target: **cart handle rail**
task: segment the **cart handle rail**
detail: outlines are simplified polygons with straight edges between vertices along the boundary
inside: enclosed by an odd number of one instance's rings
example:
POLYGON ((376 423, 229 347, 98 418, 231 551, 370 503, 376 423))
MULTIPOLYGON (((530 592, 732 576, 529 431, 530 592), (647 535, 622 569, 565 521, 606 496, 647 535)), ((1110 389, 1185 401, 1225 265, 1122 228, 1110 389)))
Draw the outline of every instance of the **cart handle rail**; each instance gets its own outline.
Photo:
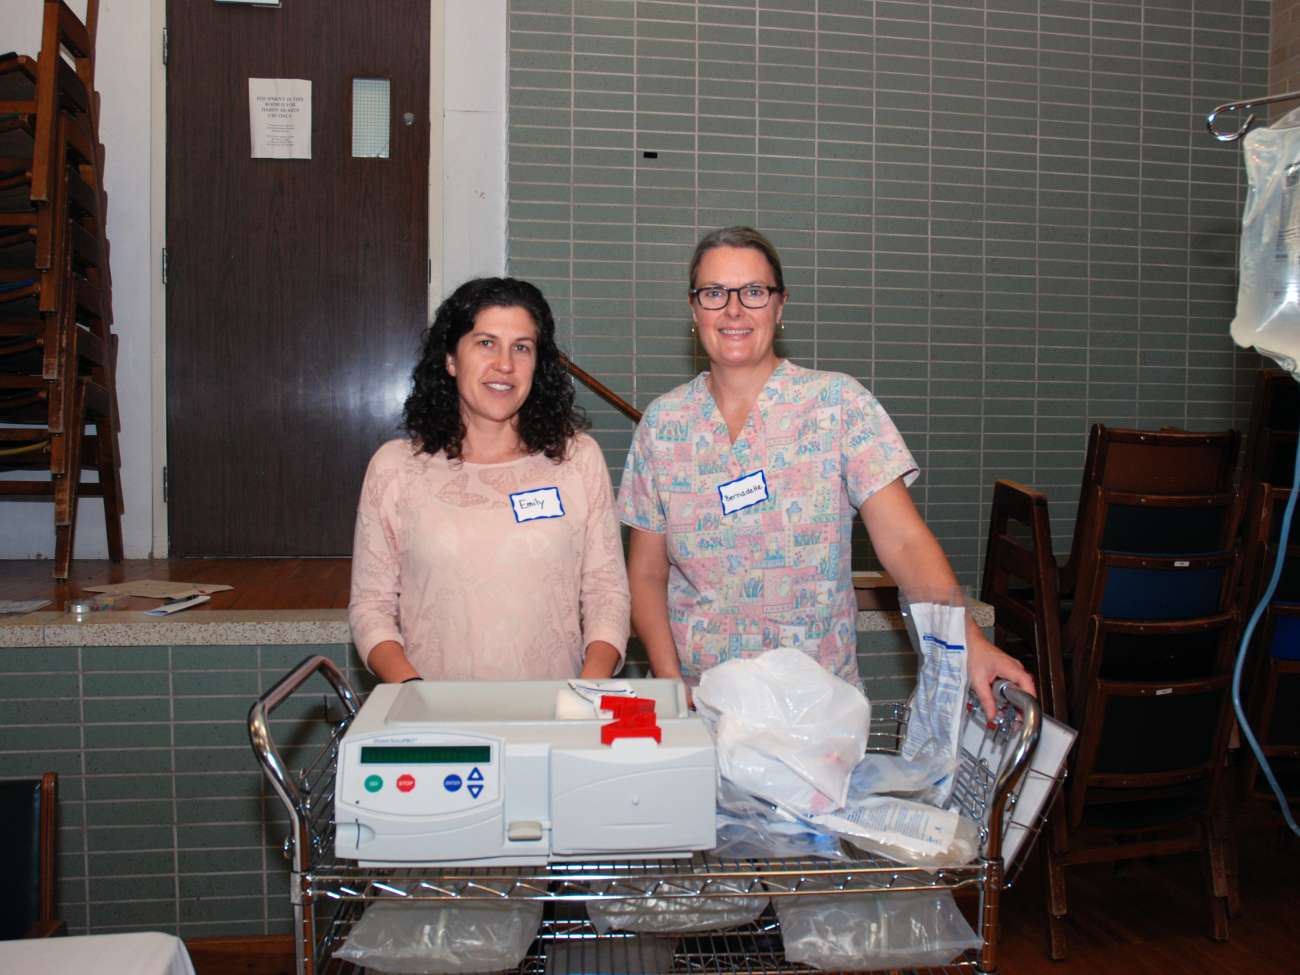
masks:
POLYGON ((1003 839, 1003 820, 1007 805, 1007 798, 1020 776, 1027 770, 1030 756, 1039 738, 1042 719, 1041 707, 1036 698, 1005 679, 998 679, 994 685, 994 697, 1007 701, 1022 717, 1022 726, 1009 759, 1003 763, 993 790, 984 858, 988 860, 1000 859, 1003 839))
POLYGON ((308 834, 310 819, 310 800, 299 787, 282 760, 271 734, 269 716, 304 683, 318 673, 328 681, 348 712, 349 721, 359 710, 358 697, 336 665, 327 657, 318 655, 305 658, 253 704, 248 714, 248 730, 252 747, 272 785, 287 809, 295 829, 294 838, 299 869, 306 870, 312 845, 308 834))

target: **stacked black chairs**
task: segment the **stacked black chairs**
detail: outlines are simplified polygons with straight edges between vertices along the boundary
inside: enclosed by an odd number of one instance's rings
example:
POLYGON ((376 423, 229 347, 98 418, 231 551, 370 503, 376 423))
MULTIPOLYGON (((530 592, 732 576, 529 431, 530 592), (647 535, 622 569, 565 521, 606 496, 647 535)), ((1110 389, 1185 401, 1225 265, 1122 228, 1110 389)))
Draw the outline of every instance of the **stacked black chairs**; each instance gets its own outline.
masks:
POLYGON ((1065 788, 1050 817, 1046 849, 1050 947, 1053 958, 1066 957, 1066 868, 1079 864, 1200 851, 1206 867, 1211 936, 1226 940, 1229 905, 1236 898, 1228 865, 1234 859, 1226 812, 1226 753, 1231 730, 1230 674, 1237 636, 1238 533, 1242 504, 1233 484, 1238 448, 1237 434, 1109 429, 1098 424, 1091 431, 1070 556, 1059 566, 1052 551, 1047 498, 1027 486, 1001 480, 995 487, 981 598, 994 606, 999 639, 1034 666, 1046 711, 1080 731, 1065 788))

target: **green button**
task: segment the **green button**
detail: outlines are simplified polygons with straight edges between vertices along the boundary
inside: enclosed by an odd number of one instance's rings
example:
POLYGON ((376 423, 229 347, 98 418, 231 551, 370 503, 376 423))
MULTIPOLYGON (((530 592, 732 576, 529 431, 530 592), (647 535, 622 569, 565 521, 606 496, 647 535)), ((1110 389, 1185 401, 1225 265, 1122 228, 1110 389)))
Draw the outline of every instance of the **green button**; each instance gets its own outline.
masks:
POLYGON ((365 780, 364 785, 367 791, 372 793, 377 792, 383 787, 383 779, 378 775, 370 775, 365 780))

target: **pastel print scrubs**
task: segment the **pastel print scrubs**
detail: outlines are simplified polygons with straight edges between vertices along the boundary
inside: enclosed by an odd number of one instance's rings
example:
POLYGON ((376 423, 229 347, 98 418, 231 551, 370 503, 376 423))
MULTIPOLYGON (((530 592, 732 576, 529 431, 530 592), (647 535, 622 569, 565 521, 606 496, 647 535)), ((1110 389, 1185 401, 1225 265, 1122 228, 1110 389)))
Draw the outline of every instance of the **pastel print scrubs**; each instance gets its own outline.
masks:
POLYGON ((653 402, 638 425, 623 474, 618 500, 623 522, 635 528, 667 535, 669 621, 685 680, 694 685, 703 671, 726 660, 784 646, 800 646, 834 674, 857 684, 855 602, 851 579, 851 528, 862 501, 901 476, 909 485, 917 475, 917 466, 888 414, 859 382, 843 374, 809 370, 783 360, 770 376, 735 443, 707 387, 707 372, 653 402))

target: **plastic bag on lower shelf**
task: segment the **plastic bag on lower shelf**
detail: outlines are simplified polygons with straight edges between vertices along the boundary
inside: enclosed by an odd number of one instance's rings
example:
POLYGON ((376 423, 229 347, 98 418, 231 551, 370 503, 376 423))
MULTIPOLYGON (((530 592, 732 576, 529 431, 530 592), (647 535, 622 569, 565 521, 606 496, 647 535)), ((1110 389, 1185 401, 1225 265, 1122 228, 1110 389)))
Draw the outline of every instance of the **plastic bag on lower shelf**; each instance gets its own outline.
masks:
POLYGON ((644 896, 634 896, 624 899, 604 899, 587 901, 588 914, 596 930, 602 934, 615 930, 652 934, 677 934, 723 930, 755 921, 769 902, 767 896, 725 896, 727 890, 733 890, 739 895, 750 887, 740 880, 730 885, 710 880, 707 891, 710 896, 690 896, 703 888, 698 881, 692 889, 689 877, 672 882, 671 892, 664 881, 628 882, 622 886, 640 891, 644 896), (679 896, 652 896, 656 889, 679 896), (716 896, 720 890, 724 896, 716 896))
POLYGON ((874 892, 860 896, 841 894, 832 896, 782 897, 774 898, 787 960, 823 970, 865 970, 946 966, 967 950, 980 947, 982 942, 962 916, 950 890, 874 892))
POLYGON ((516 900, 498 902, 470 902, 441 903, 408 901, 371 903, 334 956, 372 971, 405 975, 491 972, 517 968, 537 934, 542 916, 542 902, 516 900))

